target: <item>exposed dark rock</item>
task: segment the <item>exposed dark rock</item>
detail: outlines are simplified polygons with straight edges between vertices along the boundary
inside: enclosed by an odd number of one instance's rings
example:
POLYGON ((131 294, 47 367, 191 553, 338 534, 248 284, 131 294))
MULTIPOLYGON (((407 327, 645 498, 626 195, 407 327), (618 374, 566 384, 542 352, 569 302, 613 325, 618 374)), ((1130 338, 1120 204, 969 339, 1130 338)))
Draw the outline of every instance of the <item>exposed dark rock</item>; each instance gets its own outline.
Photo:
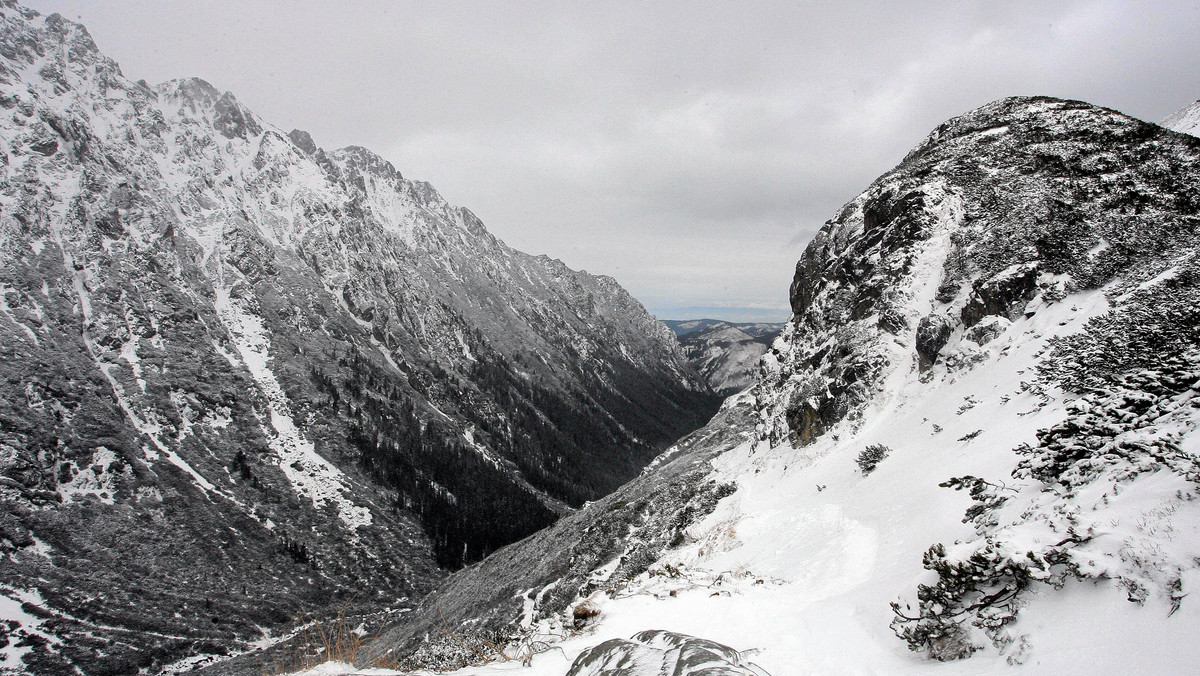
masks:
POLYGON ((836 408, 831 405, 833 398, 826 396, 821 396, 816 407, 811 398, 788 410, 788 424, 795 433, 798 445, 808 445, 824 433, 828 425, 836 421, 834 415, 836 408))
POLYGON ((901 195, 891 192, 887 192, 874 198, 863 206, 863 232, 864 244, 871 245, 877 242, 881 244, 885 252, 891 252, 928 236, 928 221, 920 216, 926 204, 926 197, 922 192, 914 190, 901 195))
POLYGON ((214 115, 213 124, 217 131, 227 138, 238 138, 247 139, 262 133, 262 128, 254 118, 230 93, 226 92, 214 104, 214 115))
POLYGON ((969 328, 964 334, 964 338, 972 341, 982 346, 987 344, 1002 334, 1011 323, 1008 319, 995 315, 983 317, 980 322, 969 328))
POLYGON ((48 139, 39 140, 30 144, 30 150, 48 156, 55 154, 58 149, 58 142, 54 139, 50 138, 48 139))
POLYGON ((935 313, 922 317, 918 325, 916 335, 916 350, 919 357, 919 369, 923 372, 928 370, 937 359, 938 355, 949 339, 953 329, 953 323, 949 318, 942 314, 935 313))
POLYGON ((1024 264, 1013 269, 1004 271, 991 279, 975 284, 970 297, 961 312, 962 324, 967 327, 972 327, 986 316, 994 315, 1003 317, 1011 320, 1020 315, 1029 301, 1036 295, 1038 266, 1034 264, 1024 264))
POLYGON ((308 132, 297 129, 294 129, 288 133, 288 137, 294 145, 308 155, 312 155, 316 153, 318 148, 308 132))

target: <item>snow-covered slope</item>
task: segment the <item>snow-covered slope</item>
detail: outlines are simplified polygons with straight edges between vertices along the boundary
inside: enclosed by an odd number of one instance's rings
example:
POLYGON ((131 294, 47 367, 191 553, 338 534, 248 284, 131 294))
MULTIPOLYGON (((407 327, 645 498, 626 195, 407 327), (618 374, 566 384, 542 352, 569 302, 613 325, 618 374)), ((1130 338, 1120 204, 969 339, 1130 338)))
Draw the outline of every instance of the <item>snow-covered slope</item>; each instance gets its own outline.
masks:
POLYGON ((1161 126, 1169 128, 1182 133, 1190 134, 1196 136, 1200 136, 1200 101, 1197 101, 1168 116, 1159 123, 1161 126))
POLYGON ((0 0, 0 516, 0 608, 26 608, 1 630, 0 652, 38 673, 133 673, 184 657, 240 650, 316 610, 352 602, 352 610, 403 609, 449 569, 478 558, 629 480, 666 445, 706 421, 718 404, 665 329, 613 280, 569 269, 559 261, 514 251, 490 235, 475 216, 361 147, 322 151, 304 131, 283 132, 201 79, 174 80, 153 87, 127 80, 82 27, 57 15, 45 17, 0 0))
POLYGON ((1193 593, 1200 584, 1200 303, 1200 141, 1085 103, 1043 97, 1000 100, 948 122, 826 224, 800 260, 792 288, 793 320, 763 360, 758 384, 632 484, 448 580, 423 606, 369 646, 359 663, 467 665, 460 674, 562 674, 626 660, 630 674, 657 673, 638 633, 655 628, 718 643, 727 663, 745 658, 770 674, 895 674, 938 673, 1191 673, 1200 653, 1193 639, 1200 615, 1193 593), (711 497, 690 505, 680 497, 686 484, 711 497))

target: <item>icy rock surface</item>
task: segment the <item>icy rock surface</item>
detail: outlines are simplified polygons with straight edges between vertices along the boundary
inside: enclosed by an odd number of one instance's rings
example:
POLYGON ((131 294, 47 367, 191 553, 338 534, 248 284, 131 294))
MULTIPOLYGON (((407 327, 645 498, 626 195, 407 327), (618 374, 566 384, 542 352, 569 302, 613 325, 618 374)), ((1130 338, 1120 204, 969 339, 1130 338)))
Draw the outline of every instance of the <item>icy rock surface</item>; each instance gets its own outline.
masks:
POLYGON ((303 131, 285 133, 201 79, 172 80, 153 87, 127 80, 81 26, 58 15, 44 17, 5 0, 0 1, 0 538, 0 596, 42 618, 45 632, 18 618, 4 652, 37 673, 131 673, 248 649, 319 609, 349 605, 351 612, 403 611, 445 573, 534 531, 635 476, 660 450, 707 419, 719 403, 683 356, 672 335, 612 279, 571 270, 557 260, 514 251, 488 233, 479 219, 362 147, 323 150, 303 131))
POLYGON ((1073 291, 1102 287, 1120 274, 1148 281, 1194 247, 1198 193, 1193 177, 1196 145, 1162 134, 1158 127, 1085 103, 1039 98, 1013 98, 999 101, 942 124, 894 170, 883 175, 820 230, 799 261, 791 292, 794 319, 765 358, 757 387, 761 417, 760 436, 774 445, 787 441, 808 444, 844 418, 857 419, 884 382, 881 376, 892 366, 917 359, 926 370, 962 344, 962 334, 986 319, 990 327, 969 334, 986 342, 993 337, 996 319, 1018 320, 1035 298, 1049 304, 1073 291))
POLYGON ((658 630, 647 630, 634 635, 630 640, 612 639, 585 651, 576 658, 566 676, 657 676, 661 674, 676 676, 767 676, 766 672, 749 662, 745 662, 737 651, 718 643, 676 633, 658 630))

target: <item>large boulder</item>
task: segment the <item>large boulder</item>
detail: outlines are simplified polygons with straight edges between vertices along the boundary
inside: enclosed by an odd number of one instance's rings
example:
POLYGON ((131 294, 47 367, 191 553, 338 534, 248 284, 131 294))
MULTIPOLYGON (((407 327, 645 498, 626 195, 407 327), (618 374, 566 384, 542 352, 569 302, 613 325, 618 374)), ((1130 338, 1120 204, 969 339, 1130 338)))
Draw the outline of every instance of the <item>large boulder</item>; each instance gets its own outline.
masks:
POLYGON ((1038 268, 1037 263, 1023 263, 1006 269, 990 279, 974 284, 970 297, 961 314, 963 325, 971 327, 978 323, 986 316, 1001 316, 1011 320, 1019 316, 1036 293, 1038 268))

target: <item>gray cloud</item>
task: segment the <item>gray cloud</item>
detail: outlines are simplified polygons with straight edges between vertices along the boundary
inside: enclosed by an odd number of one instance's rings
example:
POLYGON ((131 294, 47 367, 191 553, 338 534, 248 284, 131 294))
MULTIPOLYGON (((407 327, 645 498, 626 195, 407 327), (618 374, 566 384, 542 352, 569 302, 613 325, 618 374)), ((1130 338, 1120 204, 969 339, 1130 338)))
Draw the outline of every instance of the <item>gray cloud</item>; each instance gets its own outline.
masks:
POLYGON ((362 144, 382 153, 407 175, 431 181, 452 201, 475 210, 494 233, 520 249, 557 256, 576 268, 613 275, 660 316, 711 308, 734 318, 786 313, 788 283, 804 241, 845 202, 897 162, 939 122, 994 99, 1013 94, 1045 94, 1084 99, 1154 121, 1200 97, 1200 4, 1171 2, 945 3, 638 3, 298 2, 33 0, 33 7, 80 19, 130 77, 155 81, 196 74, 228 90, 277 126, 307 128, 323 147, 362 144))

